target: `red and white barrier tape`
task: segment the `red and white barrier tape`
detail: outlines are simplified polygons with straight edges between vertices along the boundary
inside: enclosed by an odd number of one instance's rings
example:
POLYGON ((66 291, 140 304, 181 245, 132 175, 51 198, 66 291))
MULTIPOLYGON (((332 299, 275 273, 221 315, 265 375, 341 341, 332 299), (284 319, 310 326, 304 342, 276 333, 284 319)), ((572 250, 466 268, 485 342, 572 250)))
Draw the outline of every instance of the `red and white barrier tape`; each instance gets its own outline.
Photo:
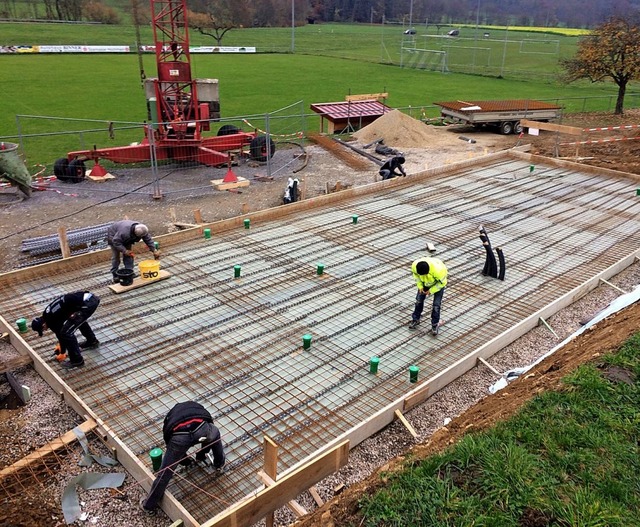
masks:
MULTIPOLYGON (((292 137, 303 138, 305 134, 301 131, 290 134, 277 134, 269 133, 268 136, 269 135, 273 137, 283 137, 281 138, 292 137)), ((249 122, 245 119, 243 119, 243 122, 252 128, 263 134, 267 135, 267 134, 267 132, 256 127, 255 127, 249 122)))
POLYGON ((639 137, 623 138, 614 138, 599 140, 582 141, 576 142, 572 142, 560 143, 560 145, 575 145, 590 144, 603 143, 621 141, 631 140, 635 140, 640 139, 640 135, 639 137))
POLYGON ((629 129, 640 128, 640 125, 624 125, 620 126, 603 127, 593 128, 585 128, 581 131, 585 132, 604 131, 629 129))

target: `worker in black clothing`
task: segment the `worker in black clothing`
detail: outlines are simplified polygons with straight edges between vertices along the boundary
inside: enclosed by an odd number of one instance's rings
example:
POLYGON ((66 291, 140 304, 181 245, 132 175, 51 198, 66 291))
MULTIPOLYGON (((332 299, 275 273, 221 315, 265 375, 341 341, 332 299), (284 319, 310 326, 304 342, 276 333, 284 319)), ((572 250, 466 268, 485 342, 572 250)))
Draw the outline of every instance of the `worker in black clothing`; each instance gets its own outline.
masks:
POLYGON ((169 412, 164 419, 163 428, 163 437, 166 444, 166 452, 163 457, 161 465, 147 498, 141 498, 140 505, 143 510, 150 514, 155 512, 173 475, 177 464, 188 466, 194 462, 187 453, 191 447, 200 444, 200 448, 195 455, 196 462, 205 462, 207 453, 212 452, 213 456, 213 467, 220 473, 225 464, 225 457, 220 432, 217 427, 213 425, 213 419, 210 413, 199 403, 192 401, 177 403, 169 412))
POLYGON ((381 167, 379 173, 383 180, 389 179, 398 176, 406 176, 406 173, 402 165, 405 163, 405 158, 401 155, 396 155, 385 162, 381 167))
POLYGON ((57 337, 60 349, 60 353, 68 355, 68 359, 60 364, 65 368, 69 369, 84 366, 84 361, 80 350, 97 347, 99 343, 87 320, 96 310, 100 302, 99 297, 88 291, 78 291, 71 293, 65 294, 57 298, 46 307, 41 316, 33 319, 31 326, 41 337, 45 329, 50 329, 57 337), (84 342, 79 344, 75 335, 77 329, 85 338, 84 342))

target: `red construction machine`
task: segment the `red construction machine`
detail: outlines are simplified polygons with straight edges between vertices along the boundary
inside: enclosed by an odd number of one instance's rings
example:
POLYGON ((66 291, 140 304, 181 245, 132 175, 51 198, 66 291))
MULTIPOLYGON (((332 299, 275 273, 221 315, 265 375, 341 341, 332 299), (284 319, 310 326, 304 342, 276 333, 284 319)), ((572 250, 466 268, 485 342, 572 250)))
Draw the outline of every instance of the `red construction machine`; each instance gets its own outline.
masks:
POLYGON ((192 79, 191 72, 186 0, 151 0, 152 21, 157 65, 157 78, 145 79, 144 84, 147 102, 148 124, 144 125, 145 137, 141 142, 126 146, 69 152, 66 158, 58 159, 54 165, 54 173, 61 180, 71 182, 81 181, 85 175, 85 161, 90 160, 94 162, 90 175, 101 177, 108 172, 98 163, 101 158, 117 163, 136 163, 155 160, 168 160, 196 162, 211 166, 229 166, 232 152, 248 153, 254 160, 265 161, 276 151, 272 140, 255 132, 242 132, 239 128, 228 124, 221 127, 215 136, 205 137, 202 133, 210 130, 210 122, 220 119, 220 111, 217 79, 192 79))

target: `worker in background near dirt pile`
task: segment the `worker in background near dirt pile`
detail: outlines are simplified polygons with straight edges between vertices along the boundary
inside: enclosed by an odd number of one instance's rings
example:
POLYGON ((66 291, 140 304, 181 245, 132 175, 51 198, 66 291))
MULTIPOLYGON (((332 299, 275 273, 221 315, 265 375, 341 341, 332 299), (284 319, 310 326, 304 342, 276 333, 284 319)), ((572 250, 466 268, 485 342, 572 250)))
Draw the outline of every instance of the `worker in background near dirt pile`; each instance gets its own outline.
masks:
POLYGON ((87 291, 77 291, 72 293, 65 294, 57 298, 46 307, 41 317, 34 318, 31 325, 32 329, 42 336, 45 329, 49 329, 54 332, 58 340, 60 354, 67 354, 68 358, 60 365, 67 369, 81 367, 85 364, 80 350, 98 347, 99 342, 87 321, 97 308, 100 302, 99 296, 87 291), (85 341, 79 344, 75 335, 77 329, 85 337, 85 341))
POLYGON ((200 448, 195 455, 196 461, 206 463, 206 459, 212 455, 214 468, 218 473, 222 473, 225 462, 225 457, 220 432, 213 422, 211 414, 199 403, 191 401, 176 404, 165 417, 163 425, 163 436, 167 449, 148 496, 140 500, 140 506, 146 513, 153 514, 156 510, 173 475, 177 465, 190 466, 194 460, 186 454, 191 447, 200 444, 200 448))
POLYGON ((121 261, 121 257, 124 264, 124 268, 133 271, 134 267, 134 254, 132 250, 132 245, 142 240, 153 253, 155 259, 159 259, 160 253, 155 247, 153 240, 146 225, 130 220, 121 220, 110 225, 107 231, 107 241, 112 251, 111 268, 114 284, 120 281, 117 274, 121 261))
POLYGON ((418 288, 414 310, 409 328, 414 329, 419 325, 421 316, 424 308, 424 303, 427 295, 433 295, 433 302, 431 314, 431 334, 435 336, 439 333, 440 313, 442 300, 447 282, 448 271, 444 263, 439 259, 432 257, 422 257, 412 263, 412 273, 418 288))
POLYGON ((398 176, 405 176, 406 178, 406 173, 402 165, 405 163, 405 158, 401 155, 397 155, 387 160, 380 168, 379 173, 383 180, 389 179, 398 176))

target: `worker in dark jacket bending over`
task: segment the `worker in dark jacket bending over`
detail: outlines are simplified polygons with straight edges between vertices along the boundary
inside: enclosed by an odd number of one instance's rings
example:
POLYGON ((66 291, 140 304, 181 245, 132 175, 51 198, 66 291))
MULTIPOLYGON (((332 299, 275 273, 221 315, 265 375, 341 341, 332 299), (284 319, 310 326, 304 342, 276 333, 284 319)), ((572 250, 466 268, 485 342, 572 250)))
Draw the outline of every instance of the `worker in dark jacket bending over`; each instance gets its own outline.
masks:
POLYGON ((401 155, 397 155, 387 160, 380 168, 379 173, 383 180, 389 179, 398 176, 406 176, 406 173, 402 165, 405 163, 405 158, 401 155))
POLYGON ((421 316, 424 308, 424 303, 427 295, 433 295, 433 302, 431 314, 431 334, 435 336, 439 333, 440 313, 442 300, 447 282, 448 271, 445 265, 441 260, 431 257, 422 257, 412 263, 412 273, 418 289, 416 297, 415 306, 410 325, 410 329, 414 329, 419 325, 421 316))
POLYGON ((188 450, 193 446, 200 444, 201 448, 195 454, 196 461, 205 462, 207 453, 212 452, 213 456, 213 465, 216 470, 221 471, 225 464, 225 457, 219 430, 213 423, 212 416, 201 404, 191 401, 176 404, 165 417, 163 427, 163 437, 166 444, 166 452, 163 457, 161 465, 148 496, 140 501, 140 505, 145 512, 152 513, 156 510, 173 475, 177 465, 189 466, 193 460, 187 454, 188 450))
POLYGON ((159 259, 160 253, 156 249, 152 238, 146 225, 130 220, 121 220, 110 225, 107 231, 107 241, 112 251, 111 270, 113 277, 114 283, 119 283, 119 278, 117 274, 122 259, 125 269, 134 270, 134 254, 132 250, 132 245, 142 240, 153 254, 155 259, 159 259))
POLYGON ((67 354, 68 360, 62 362, 61 366, 68 369, 84 366, 84 360, 80 350, 97 347, 99 343, 87 320, 96 310, 100 301, 99 297, 88 291, 78 291, 71 293, 65 294, 57 298, 46 307, 41 317, 34 318, 31 325, 32 329, 42 336, 45 329, 53 331, 57 338, 61 354, 67 354), (86 340, 79 344, 75 335, 76 330, 79 330, 86 340))

